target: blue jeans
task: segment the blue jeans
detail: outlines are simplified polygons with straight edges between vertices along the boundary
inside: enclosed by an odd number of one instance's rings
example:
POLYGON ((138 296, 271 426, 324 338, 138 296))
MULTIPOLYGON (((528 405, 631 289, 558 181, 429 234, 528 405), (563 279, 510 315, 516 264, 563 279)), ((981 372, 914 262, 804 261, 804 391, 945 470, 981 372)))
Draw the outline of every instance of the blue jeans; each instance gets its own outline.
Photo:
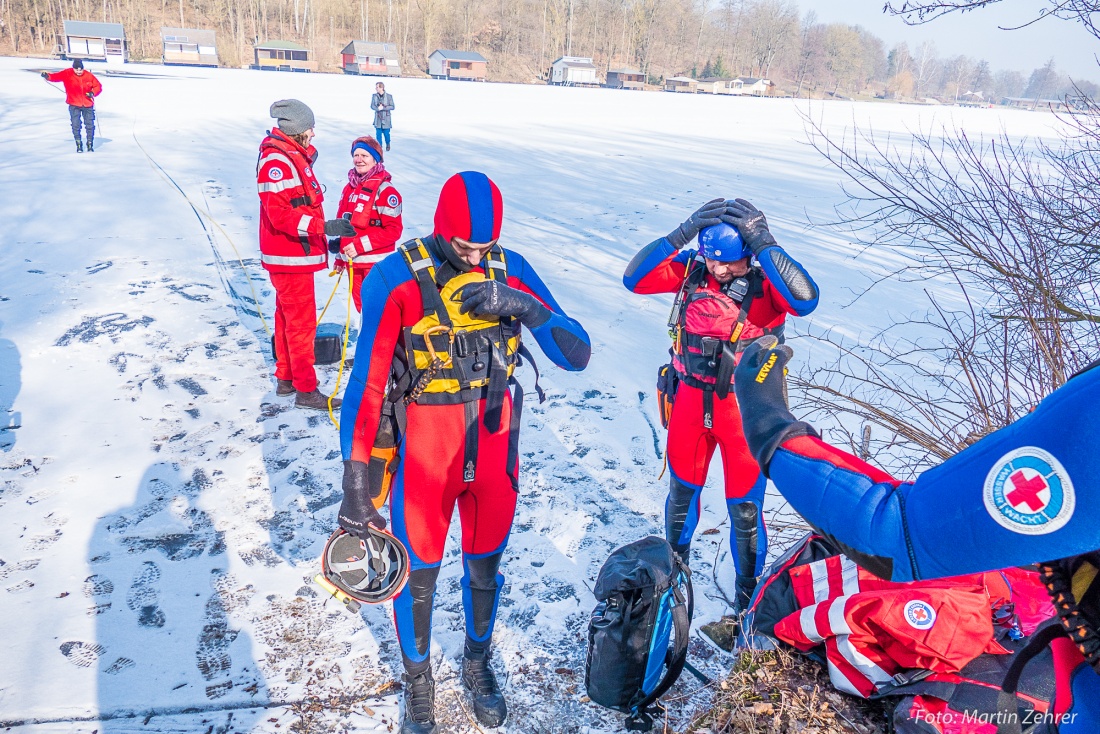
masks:
POLYGON ((390 142, 390 128, 375 128, 376 132, 376 139, 380 144, 385 138, 385 145, 389 148, 390 142))

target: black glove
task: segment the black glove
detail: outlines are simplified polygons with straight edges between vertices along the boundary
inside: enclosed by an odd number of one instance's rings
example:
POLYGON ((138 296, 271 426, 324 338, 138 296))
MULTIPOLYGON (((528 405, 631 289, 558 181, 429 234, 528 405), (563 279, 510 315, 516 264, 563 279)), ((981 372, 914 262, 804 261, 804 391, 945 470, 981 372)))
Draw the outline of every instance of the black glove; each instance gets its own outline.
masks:
POLYGON ((385 518, 377 511, 370 497, 368 478, 368 464, 360 461, 344 461, 344 470, 342 483, 343 497, 338 517, 339 526, 349 533, 359 536, 364 532, 368 524, 380 529, 385 529, 387 524, 385 518))
POLYGON ((734 226, 754 254, 758 256, 765 249, 778 244, 770 232, 764 214, 745 199, 737 199, 731 202, 726 202, 726 212, 720 216, 723 221, 734 226))
POLYGON ((46 71, 42 71, 41 73, 40 71, 40 76, 44 79, 49 80, 50 73, 46 71))
POLYGON ((94 93, 90 91, 89 91, 85 93, 86 97, 91 100, 94 100, 94 93))
POLYGON ((488 280, 463 286, 456 295, 461 302, 460 312, 464 314, 472 312, 479 315, 493 315, 501 317, 514 317, 529 328, 535 328, 549 319, 550 311, 533 296, 494 280, 488 280))
POLYGON ((669 234, 666 239, 677 249, 681 249, 689 242, 696 237, 703 228, 719 224, 723 220, 719 217, 726 211, 726 201, 720 198, 709 201, 697 210, 685 221, 669 234))
POLYGON ((324 232, 326 236, 333 237, 352 237, 356 236, 356 232, 352 224, 348 221, 344 219, 335 219, 331 220, 327 220, 324 225, 324 232))
POLYGON ((748 448, 767 477, 768 466, 775 451, 788 439, 805 435, 819 436, 809 423, 798 421, 790 412, 784 396, 784 368, 794 354, 790 347, 779 345, 777 337, 769 335, 760 338, 746 348, 734 373, 734 386, 741 414, 744 433, 748 448))

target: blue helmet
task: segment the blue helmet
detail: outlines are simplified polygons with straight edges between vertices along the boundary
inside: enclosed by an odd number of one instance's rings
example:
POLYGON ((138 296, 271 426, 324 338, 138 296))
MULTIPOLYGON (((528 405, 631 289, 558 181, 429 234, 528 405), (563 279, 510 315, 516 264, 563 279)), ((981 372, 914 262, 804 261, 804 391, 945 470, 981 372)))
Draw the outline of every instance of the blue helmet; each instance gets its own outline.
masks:
POLYGON ((752 253, 750 249, 745 243, 737 229, 728 223, 723 222, 703 229, 698 236, 701 253, 708 259, 723 262, 733 262, 749 257, 752 253))

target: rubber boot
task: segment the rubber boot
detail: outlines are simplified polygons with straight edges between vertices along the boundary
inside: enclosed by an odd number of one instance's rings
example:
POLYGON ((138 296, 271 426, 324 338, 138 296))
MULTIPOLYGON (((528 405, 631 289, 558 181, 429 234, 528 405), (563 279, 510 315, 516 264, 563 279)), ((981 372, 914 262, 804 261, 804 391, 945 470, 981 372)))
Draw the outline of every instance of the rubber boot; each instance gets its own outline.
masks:
POLYGON ((737 607, 736 610, 738 614, 745 612, 749 608, 749 603, 757 585, 757 581, 756 577, 750 576, 746 576, 738 574, 735 579, 735 599, 737 607))
POLYGON ((276 396, 287 396, 295 394, 296 391, 291 380, 278 379, 277 381, 276 396))
POLYGON ((434 712, 435 684, 430 667, 423 672, 413 676, 407 673, 403 676, 404 686, 405 711, 400 730, 400 734, 434 734, 437 730, 434 712))
POLYGON ((500 727, 507 717, 507 708, 504 697, 498 685, 490 664, 490 654, 488 650, 480 657, 469 657, 464 654, 461 675, 463 686, 470 692, 476 719, 483 727, 500 727))
MULTIPOLYGON (((315 389, 309 393, 297 392, 294 406, 303 408, 327 411, 329 407, 328 401, 330 397, 315 389)), ((332 409, 335 410, 341 406, 342 402, 341 398, 332 398, 332 409)))
POLYGON ((76 152, 80 153, 84 153, 83 141, 79 138, 75 138, 76 148, 76 152))
POLYGON ((94 152, 93 139, 94 138, 89 137, 88 140, 87 151, 90 152, 94 152))

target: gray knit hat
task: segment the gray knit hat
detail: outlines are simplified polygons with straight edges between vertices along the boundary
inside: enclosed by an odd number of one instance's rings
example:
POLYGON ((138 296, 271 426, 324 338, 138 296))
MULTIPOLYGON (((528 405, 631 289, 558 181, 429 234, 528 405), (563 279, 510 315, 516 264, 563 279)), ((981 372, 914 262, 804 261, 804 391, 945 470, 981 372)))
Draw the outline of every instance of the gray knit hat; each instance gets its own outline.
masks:
POLYGON ((288 135, 296 135, 304 132, 314 127, 315 119, 313 111, 306 105, 300 101, 293 99, 275 101, 271 106, 269 115, 277 120, 277 127, 284 133, 288 135))

